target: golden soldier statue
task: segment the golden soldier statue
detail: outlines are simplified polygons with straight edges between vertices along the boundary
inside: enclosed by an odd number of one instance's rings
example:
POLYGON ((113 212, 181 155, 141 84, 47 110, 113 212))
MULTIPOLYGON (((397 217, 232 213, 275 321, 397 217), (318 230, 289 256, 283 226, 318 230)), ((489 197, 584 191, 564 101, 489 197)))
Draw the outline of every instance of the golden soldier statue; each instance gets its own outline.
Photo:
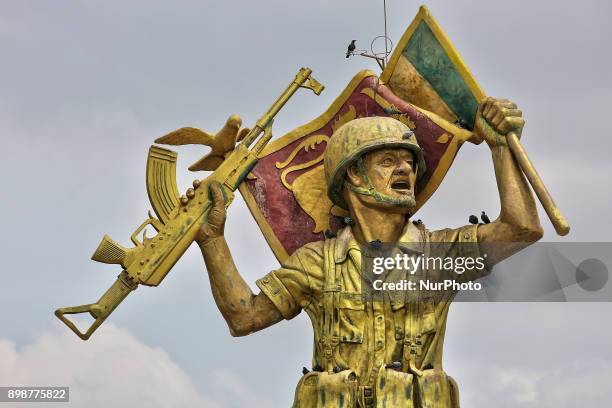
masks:
MULTIPOLYGON (((224 201, 219 184, 211 185, 214 207, 196 239, 203 253, 215 300, 233 336, 244 336, 295 316, 304 308, 311 318, 315 334, 313 372, 305 374, 296 391, 295 407, 339 406, 338 401, 344 400, 347 406, 383 406, 385 400, 395 407, 458 407, 456 388, 442 370, 442 350, 449 300, 406 310, 408 303, 363 302, 360 284, 361 260, 360 244, 378 240, 384 242, 459 242, 476 244, 459 246, 461 252, 451 256, 472 256, 477 254, 479 242, 534 242, 543 235, 532 194, 505 141, 505 135, 512 131, 520 135, 524 122, 516 105, 506 100, 487 99, 481 106, 475 130, 490 147, 501 200, 500 217, 492 223, 431 232, 410 222, 409 215, 416 205, 414 187, 425 166, 423 153, 410 129, 398 120, 386 117, 371 117, 355 119, 341 126, 333 135, 325 151, 324 163, 329 197, 333 203, 348 211, 355 225, 346 225, 335 237, 305 245, 293 253, 281 267, 257 281, 261 293, 253 294, 235 266, 223 232, 226 214, 224 201)), ((489 266, 520 249, 515 246, 499 250, 488 258, 489 266)))
MULTIPOLYGON (((270 143, 273 118, 300 87, 320 93, 324 87, 311 76, 311 70, 303 68, 252 129, 241 129, 241 119, 233 114, 215 136, 194 128, 182 128, 155 141, 167 144, 206 144, 213 150, 189 169, 214 171, 179 197, 175 179, 176 152, 152 145, 147 166, 147 188, 156 219, 151 213, 132 235, 133 248, 124 248, 106 235, 92 257, 96 261, 121 265, 123 269, 113 286, 95 303, 55 310, 58 317, 85 341, 138 285, 158 286, 194 240, 202 251, 216 303, 234 336, 245 336, 306 311, 312 322, 314 338, 312 369, 305 369, 295 393, 294 408, 407 407, 459 407, 457 384, 442 369, 442 353, 448 309, 457 292, 455 288, 433 297, 422 291, 405 291, 398 297, 385 292, 378 298, 365 296, 363 272, 370 255, 363 250, 383 243, 413 246, 425 255, 439 242, 447 259, 487 256, 484 269, 454 275, 462 283, 470 282, 487 273, 491 266, 543 237, 530 183, 560 236, 567 234, 570 228, 543 185, 519 141, 524 124, 521 111, 511 101, 486 97, 428 10, 422 6, 379 76, 369 70, 358 72, 323 115, 270 143), (439 186, 463 142, 485 142, 491 153, 501 202, 500 216, 492 222, 430 232, 414 215, 439 186), (254 295, 236 268, 224 236, 225 212, 238 188, 282 266, 257 281, 260 293, 254 295), (83 333, 66 315, 89 313, 96 321, 83 333), (143 234, 148 225, 158 232, 153 238, 143 234)), ((418 272, 434 276, 442 271, 422 266, 418 272)))

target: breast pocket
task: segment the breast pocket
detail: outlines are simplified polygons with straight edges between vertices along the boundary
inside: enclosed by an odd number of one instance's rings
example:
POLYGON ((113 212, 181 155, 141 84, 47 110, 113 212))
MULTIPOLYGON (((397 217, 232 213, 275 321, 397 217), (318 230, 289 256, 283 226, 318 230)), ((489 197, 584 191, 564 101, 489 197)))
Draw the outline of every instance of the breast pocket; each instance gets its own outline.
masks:
MULTIPOLYGON (((391 308, 394 314, 395 332, 395 337, 399 342, 404 336, 404 327, 406 323, 405 319, 409 318, 408 313, 415 313, 416 308, 414 303, 410 304, 402 300, 393 300, 391 303, 391 308)), ((435 302, 433 298, 427 297, 417 303, 421 314, 420 333, 423 334, 432 333, 436 331, 437 321, 435 311, 435 302)))
POLYGON ((365 305, 361 298, 361 293, 340 293, 338 309, 340 325, 340 342, 351 343, 362 343, 363 341, 365 322, 365 305))

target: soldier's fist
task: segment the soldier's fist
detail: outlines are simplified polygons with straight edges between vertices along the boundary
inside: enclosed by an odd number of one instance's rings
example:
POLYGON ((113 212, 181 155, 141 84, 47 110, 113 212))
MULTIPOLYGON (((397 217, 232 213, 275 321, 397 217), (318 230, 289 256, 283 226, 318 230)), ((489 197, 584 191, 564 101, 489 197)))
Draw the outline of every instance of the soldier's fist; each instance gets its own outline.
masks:
POLYGON ((480 104, 477 115, 474 131, 485 140, 491 148, 506 144, 506 135, 512 131, 520 138, 525 123, 522 117, 522 111, 518 109, 516 104, 506 99, 497 99, 489 97, 480 104))
POLYGON ((209 240, 223 235, 226 218, 226 212, 225 201, 220 182, 213 181, 209 186, 209 190, 210 198, 212 202, 212 206, 206 221, 200 229, 196 237, 196 241, 200 246, 209 240))

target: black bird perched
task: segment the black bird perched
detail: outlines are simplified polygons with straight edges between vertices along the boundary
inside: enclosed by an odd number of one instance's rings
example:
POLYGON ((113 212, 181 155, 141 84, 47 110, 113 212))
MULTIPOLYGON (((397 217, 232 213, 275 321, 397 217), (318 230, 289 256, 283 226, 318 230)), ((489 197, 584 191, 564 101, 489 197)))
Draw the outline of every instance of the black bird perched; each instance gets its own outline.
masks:
POLYGON ((393 108, 383 108, 384 113, 387 115, 399 115, 403 113, 403 112, 393 108))
POLYGON ((470 223, 475 225, 479 223, 478 217, 474 215, 470 215, 469 217, 469 221, 470 223))
POLYGON ((405 139, 409 139, 413 137, 414 133, 413 131, 409 129, 406 133, 403 134, 402 138, 405 139))
POLYGON ((486 211, 482 211, 481 214, 481 220, 482 220, 484 224, 489 224, 491 222, 489 218, 485 212, 486 211))
POLYGON ((326 229, 324 233, 325 237, 330 239, 336 237, 336 235, 332 230, 328 229, 326 229))
POLYGON ((349 58, 355 50, 356 49, 356 45, 355 44, 356 40, 352 40, 350 44, 349 43, 346 55, 346 58, 349 58))
POLYGON ((380 250, 382 247, 382 242, 378 239, 376 239, 370 242, 370 244, 371 248, 375 250, 380 250))
POLYGON ((390 364, 386 364, 386 368, 389 368, 395 370, 401 370, 402 364, 401 362, 397 361, 391 363, 390 364))

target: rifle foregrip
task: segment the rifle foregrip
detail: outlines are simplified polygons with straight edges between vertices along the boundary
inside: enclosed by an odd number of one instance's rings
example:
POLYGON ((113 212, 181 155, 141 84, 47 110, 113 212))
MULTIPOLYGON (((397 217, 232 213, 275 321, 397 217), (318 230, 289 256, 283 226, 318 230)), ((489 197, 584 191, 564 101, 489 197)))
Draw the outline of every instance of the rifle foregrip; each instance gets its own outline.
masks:
POLYGON ((55 315, 64 323, 79 337, 83 340, 88 340, 93 333, 105 320, 112 312, 129 294, 129 293, 137 288, 138 284, 131 281, 127 273, 124 270, 118 277, 114 284, 104 293, 97 303, 71 307, 60 308, 55 311, 55 315), (81 332, 72 321, 71 321, 64 315, 71 314, 80 314, 88 312, 95 320, 86 332, 81 332))

